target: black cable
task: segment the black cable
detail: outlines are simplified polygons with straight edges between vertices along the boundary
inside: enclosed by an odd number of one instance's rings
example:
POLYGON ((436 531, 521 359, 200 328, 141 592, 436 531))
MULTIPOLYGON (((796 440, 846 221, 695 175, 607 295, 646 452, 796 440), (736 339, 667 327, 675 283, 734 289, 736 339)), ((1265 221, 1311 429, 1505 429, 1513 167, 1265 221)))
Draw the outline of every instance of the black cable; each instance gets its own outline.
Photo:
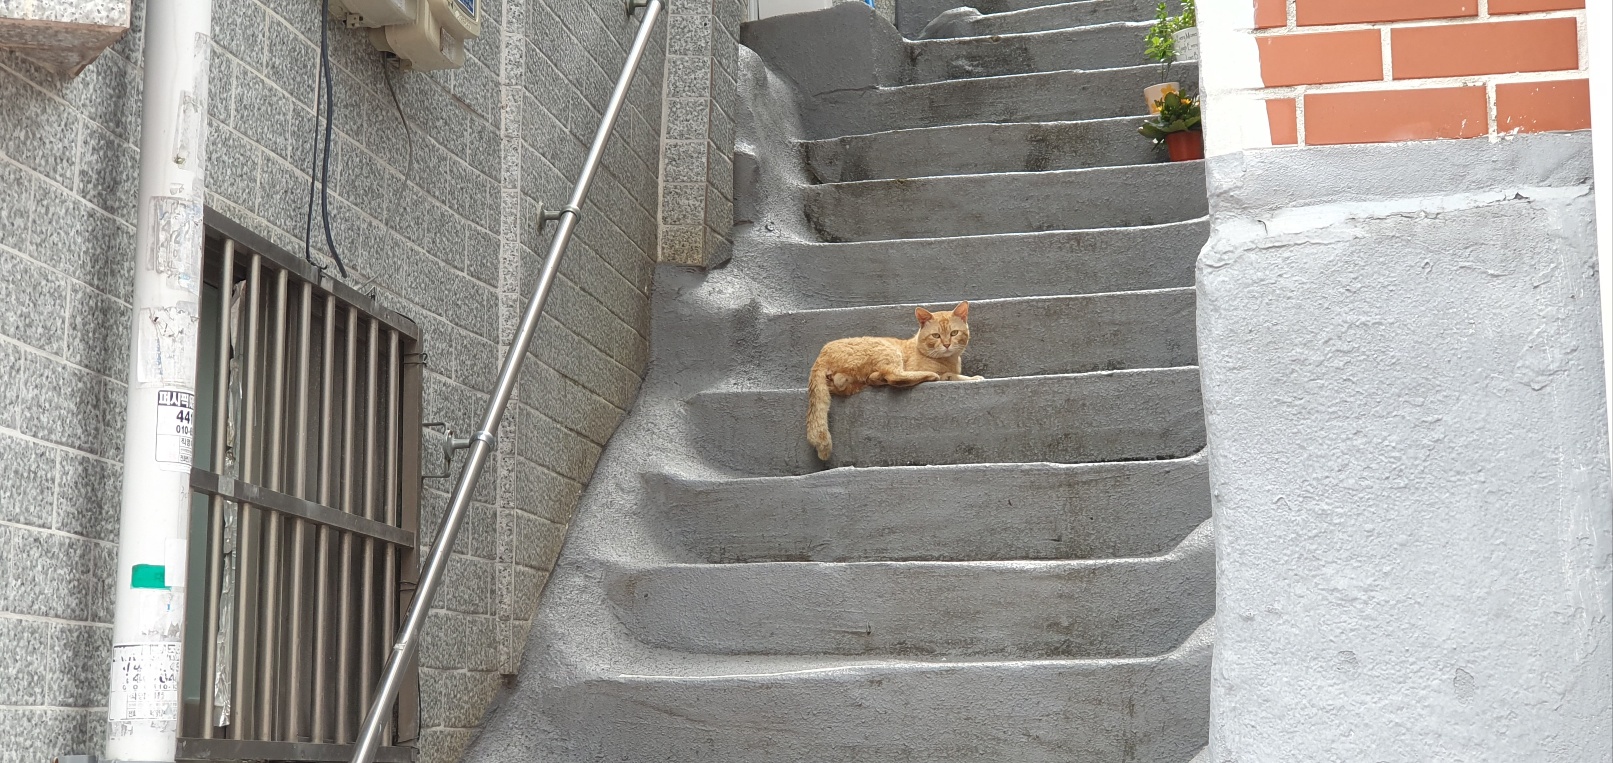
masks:
POLYGON ((314 110, 313 143, 311 148, 310 167, 310 180, 305 218, 304 243, 304 253, 305 261, 313 263, 311 247, 312 226, 319 162, 321 133, 320 126, 320 114, 323 98, 322 82, 324 75, 323 67, 317 67, 316 72, 316 102, 314 110))
POLYGON ((404 176, 406 183, 412 174, 413 158, 412 133, 407 118, 395 89, 393 73, 393 69, 397 58, 389 57, 384 63, 384 77, 401 123, 405 133, 407 154, 406 170, 404 176))
POLYGON ((329 11, 330 0, 322 0, 323 10, 321 20, 321 65, 324 76, 324 90, 326 110, 323 156, 320 181, 322 218, 325 238, 331 256, 343 278, 347 278, 348 274, 335 245, 330 222, 329 207, 328 177, 333 128, 335 113, 332 74, 329 55, 328 29, 330 20, 329 11))

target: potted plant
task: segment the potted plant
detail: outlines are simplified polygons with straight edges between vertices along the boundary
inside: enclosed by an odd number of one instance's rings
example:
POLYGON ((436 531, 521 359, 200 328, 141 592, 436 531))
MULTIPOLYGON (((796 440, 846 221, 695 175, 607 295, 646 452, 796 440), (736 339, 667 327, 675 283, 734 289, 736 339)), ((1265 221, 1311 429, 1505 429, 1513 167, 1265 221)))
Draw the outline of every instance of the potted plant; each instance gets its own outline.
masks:
MULTIPOLYGON (((1168 80, 1171 64, 1183 56, 1195 61, 1198 56, 1198 38, 1196 26, 1196 0, 1181 0, 1182 11, 1180 15, 1172 16, 1166 3, 1162 1, 1157 6, 1155 23, 1145 35, 1145 56, 1161 63, 1161 80, 1168 80)), ((1164 81, 1145 89, 1144 95, 1152 113, 1157 113, 1155 106, 1167 93, 1180 91, 1178 83, 1164 81)))
POLYGON ((1176 92, 1169 92, 1159 101, 1155 109, 1156 114, 1139 127, 1139 132, 1155 142, 1165 144, 1171 161, 1189 161, 1203 158, 1202 123, 1199 104, 1195 98, 1176 92))

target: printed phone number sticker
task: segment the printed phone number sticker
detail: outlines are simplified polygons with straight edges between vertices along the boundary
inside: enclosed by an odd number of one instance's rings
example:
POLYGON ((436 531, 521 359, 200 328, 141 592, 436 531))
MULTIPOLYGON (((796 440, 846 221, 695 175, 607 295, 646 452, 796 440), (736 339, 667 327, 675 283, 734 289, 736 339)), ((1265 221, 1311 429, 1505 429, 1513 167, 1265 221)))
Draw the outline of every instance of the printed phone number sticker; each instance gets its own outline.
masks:
POLYGON ((190 471, 192 462, 194 427, 194 412, 195 394, 186 391, 161 389, 157 393, 157 412, 156 459, 161 469, 172 471, 190 471))

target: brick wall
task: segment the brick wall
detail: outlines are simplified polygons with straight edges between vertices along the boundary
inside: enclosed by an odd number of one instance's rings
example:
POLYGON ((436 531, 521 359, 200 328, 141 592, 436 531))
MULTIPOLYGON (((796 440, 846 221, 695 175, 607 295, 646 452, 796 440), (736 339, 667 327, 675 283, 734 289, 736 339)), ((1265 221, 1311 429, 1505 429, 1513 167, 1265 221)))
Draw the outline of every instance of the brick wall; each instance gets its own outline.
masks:
MULTIPOLYGON (((143 2, 135 2, 132 32, 75 79, 60 78, 12 52, 0 55, 0 413, 0 763, 38 763, 59 752, 100 752, 108 665, 134 230, 143 2)), ((425 420, 474 431, 549 239, 535 231, 539 203, 556 208, 568 193, 637 24, 616 0, 484 0, 484 37, 469 44, 466 67, 448 73, 390 75, 403 113, 394 105, 386 71, 360 32, 331 27, 337 108, 331 204, 336 241, 356 286, 420 323, 426 353, 425 420)), ((518 666, 534 609, 575 504, 604 445, 637 393, 648 351, 648 290, 658 251, 666 28, 660 27, 646 56, 552 295, 519 391, 424 637, 422 762, 456 761, 503 678, 518 666)), ((209 108, 208 201, 221 211, 287 250, 301 252, 312 137, 319 6, 315 0, 216 0, 209 108)), ((451 481, 426 479, 422 536, 435 536, 451 481)))
POLYGON ((1316 145, 1491 136, 1525 132, 1584 129, 1590 126, 1584 0, 1255 0, 1253 32, 1273 145, 1316 145))

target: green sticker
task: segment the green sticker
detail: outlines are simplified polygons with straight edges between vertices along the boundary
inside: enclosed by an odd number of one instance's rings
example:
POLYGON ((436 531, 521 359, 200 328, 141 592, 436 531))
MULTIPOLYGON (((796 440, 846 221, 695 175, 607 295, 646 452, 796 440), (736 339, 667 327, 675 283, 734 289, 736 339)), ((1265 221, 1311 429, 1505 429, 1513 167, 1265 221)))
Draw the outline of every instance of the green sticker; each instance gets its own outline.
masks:
POLYGON ((137 564, 132 567, 131 587, 135 589, 165 589, 169 588, 165 580, 165 569, 164 565, 137 564))

